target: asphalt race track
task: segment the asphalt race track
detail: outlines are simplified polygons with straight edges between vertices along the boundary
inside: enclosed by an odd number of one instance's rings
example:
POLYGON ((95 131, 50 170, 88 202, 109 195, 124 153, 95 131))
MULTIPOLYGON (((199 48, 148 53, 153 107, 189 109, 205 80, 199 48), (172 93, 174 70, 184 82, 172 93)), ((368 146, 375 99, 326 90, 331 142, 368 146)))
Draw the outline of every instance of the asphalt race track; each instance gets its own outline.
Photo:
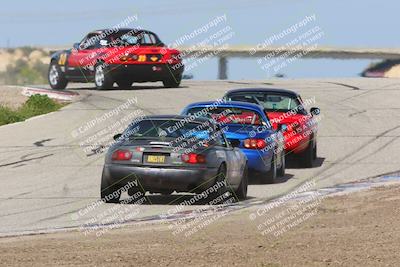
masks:
MULTIPOLYGON (((148 114, 175 114, 188 104, 195 101, 216 99, 222 97, 225 91, 229 89, 251 87, 270 87, 294 89, 301 93, 303 99, 311 99, 315 97, 315 105, 321 109, 318 142, 318 158, 313 169, 301 169, 291 161, 287 167, 286 175, 279 183, 272 185, 250 184, 248 203, 272 198, 290 191, 310 179, 315 179, 319 188, 341 183, 390 174, 400 170, 400 158, 393 156, 400 153, 400 81, 393 79, 379 79, 351 78, 347 79, 324 79, 272 80, 268 83, 257 81, 183 81, 181 88, 173 89, 162 88, 160 83, 136 85, 131 90, 117 90, 97 91, 92 89, 92 85, 70 85, 68 90, 79 92, 81 99, 57 112, 34 118, 24 122, 0 127, 0 236, 39 231, 77 227, 85 220, 74 215, 87 205, 99 199, 99 189, 104 153, 86 153, 79 144, 106 127, 110 126, 128 114, 139 109, 148 114), (125 103, 129 99, 137 99, 136 103, 113 117, 86 129, 83 133, 77 133, 76 129, 86 126, 92 120, 125 103)), ((177 195, 170 197, 153 196, 151 204, 141 206, 137 219, 164 213, 174 205, 168 205, 177 195)), ((113 204, 105 204, 98 209, 104 209, 113 204)))

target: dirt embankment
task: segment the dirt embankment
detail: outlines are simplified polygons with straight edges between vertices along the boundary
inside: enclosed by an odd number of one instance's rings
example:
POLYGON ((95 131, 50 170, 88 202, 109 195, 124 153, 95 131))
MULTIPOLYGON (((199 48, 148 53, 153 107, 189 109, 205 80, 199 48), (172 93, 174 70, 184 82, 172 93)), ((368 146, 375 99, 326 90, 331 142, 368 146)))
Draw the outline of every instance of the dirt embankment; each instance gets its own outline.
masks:
POLYGON ((22 265, 42 266, 47 265, 67 265, 108 266, 112 263, 122 266, 181 266, 185 265, 198 266, 400 266, 400 186, 390 187, 379 188, 350 195, 325 199, 317 208, 317 214, 278 237, 273 236, 262 236, 255 225, 247 218, 252 211, 246 210, 225 217, 192 236, 186 238, 180 235, 173 236, 168 227, 154 225, 143 228, 127 227, 109 232, 101 237, 86 237, 81 233, 75 232, 0 239, 0 263, 5 266, 22 265))
POLYGON ((41 84, 46 82, 49 61, 50 59, 49 54, 43 50, 30 47, 20 47, 22 48, 8 49, 0 49, 0 84, 14 85, 41 84))
POLYGON ((28 98, 27 96, 22 95, 22 87, 14 86, 12 86, 0 85, 0 106, 5 106, 10 108, 14 110, 18 108, 24 104, 28 98))
POLYGON ((361 73, 361 76, 367 77, 371 77, 392 78, 400 78, 400 60, 385 60, 378 63, 373 64, 366 69, 361 73))
POLYGON ((14 66, 17 61, 21 60, 32 66, 36 63, 40 62, 44 64, 48 64, 50 58, 48 54, 42 50, 28 47, 23 48, 7 49, 0 49, 0 72, 6 71, 7 66, 14 66))

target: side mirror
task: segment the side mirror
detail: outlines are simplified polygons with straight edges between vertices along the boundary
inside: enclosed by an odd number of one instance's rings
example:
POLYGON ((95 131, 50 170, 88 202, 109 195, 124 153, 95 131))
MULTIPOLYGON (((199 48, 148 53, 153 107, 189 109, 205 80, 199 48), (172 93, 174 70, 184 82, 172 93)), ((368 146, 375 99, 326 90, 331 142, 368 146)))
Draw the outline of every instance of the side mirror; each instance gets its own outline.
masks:
POLYGON ((113 138, 116 142, 117 141, 121 138, 119 137, 122 137, 122 134, 119 133, 119 134, 114 135, 113 138))
POLYGON ((75 43, 74 42, 73 47, 75 50, 79 50, 80 48, 80 43, 75 43))
POLYGON ((231 140, 229 141, 232 147, 239 147, 240 145, 240 141, 236 139, 231 140))
POLYGON ((286 132, 288 127, 287 126, 286 124, 278 124, 277 126, 277 130, 282 132, 286 132))
POLYGON ((312 107, 310 110, 310 113, 313 115, 319 115, 320 113, 320 109, 316 107, 312 107))

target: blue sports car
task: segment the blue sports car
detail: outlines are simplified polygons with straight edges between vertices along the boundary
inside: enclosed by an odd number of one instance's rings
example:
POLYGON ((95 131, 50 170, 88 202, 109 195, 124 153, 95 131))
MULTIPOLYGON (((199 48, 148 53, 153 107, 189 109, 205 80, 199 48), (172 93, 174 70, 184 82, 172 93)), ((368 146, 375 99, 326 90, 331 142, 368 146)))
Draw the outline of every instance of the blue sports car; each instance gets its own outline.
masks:
POLYGON ((277 176, 285 175, 285 154, 283 149, 284 141, 282 132, 285 131, 285 125, 279 125, 277 130, 272 129, 269 119, 265 114, 262 107, 258 105, 250 103, 231 101, 210 101, 194 103, 189 105, 182 111, 182 115, 187 115, 192 118, 205 117, 212 119, 221 125, 227 138, 234 147, 239 147, 244 153, 248 160, 248 168, 251 173, 260 177, 262 183, 275 183, 277 176))

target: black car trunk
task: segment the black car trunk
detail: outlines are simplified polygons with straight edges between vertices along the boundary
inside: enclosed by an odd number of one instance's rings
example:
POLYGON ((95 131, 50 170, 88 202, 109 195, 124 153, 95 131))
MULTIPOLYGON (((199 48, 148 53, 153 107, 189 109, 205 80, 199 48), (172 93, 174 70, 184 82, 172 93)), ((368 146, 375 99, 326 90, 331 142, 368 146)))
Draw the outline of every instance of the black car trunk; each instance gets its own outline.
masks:
POLYGON ((125 162, 120 163, 124 164, 154 167, 174 167, 187 165, 188 164, 182 161, 182 154, 186 153, 188 147, 184 146, 180 147, 171 147, 170 142, 157 140, 150 140, 141 140, 127 141, 118 149, 124 149, 128 150, 132 152, 132 160, 125 162))

